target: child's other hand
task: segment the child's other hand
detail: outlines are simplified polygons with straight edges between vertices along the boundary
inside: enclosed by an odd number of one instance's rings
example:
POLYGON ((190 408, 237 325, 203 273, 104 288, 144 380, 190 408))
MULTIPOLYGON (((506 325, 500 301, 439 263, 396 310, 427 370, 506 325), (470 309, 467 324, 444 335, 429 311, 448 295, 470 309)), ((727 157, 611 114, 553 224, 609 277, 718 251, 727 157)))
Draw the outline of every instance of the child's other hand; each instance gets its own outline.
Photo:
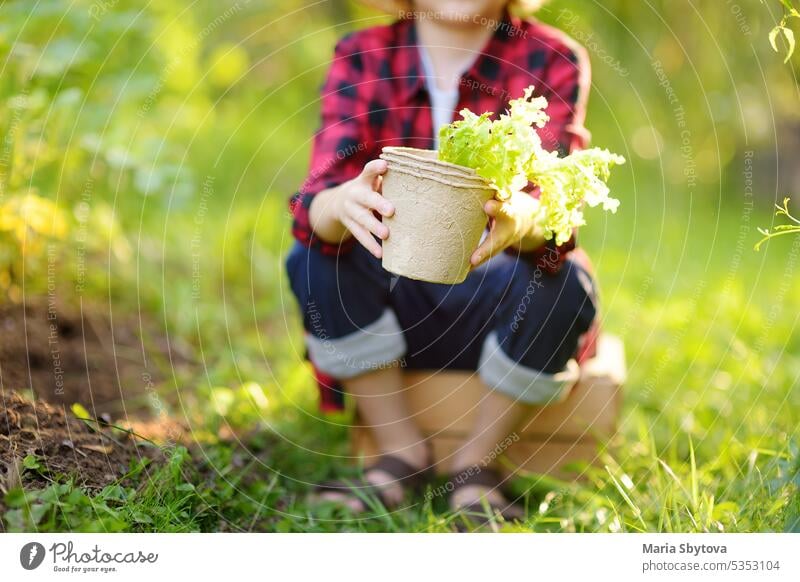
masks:
POLYGON ((391 217, 395 211, 394 206, 380 194, 382 177, 387 169, 386 161, 378 159, 371 161, 365 165, 360 175, 347 183, 342 184, 336 197, 335 211, 336 217, 347 230, 368 250, 377 258, 382 258, 382 249, 372 234, 384 241, 389 235, 389 228, 374 216, 374 211, 385 217, 391 217))
POLYGON ((507 201, 490 200, 484 205, 484 210, 490 219, 490 230, 484 241, 471 256, 471 264, 476 267, 509 247, 516 247, 523 251, 532 250, 542 245, 545 241, 535 224, 534 217, 539 203, 526 192, 516 192, 507 201))

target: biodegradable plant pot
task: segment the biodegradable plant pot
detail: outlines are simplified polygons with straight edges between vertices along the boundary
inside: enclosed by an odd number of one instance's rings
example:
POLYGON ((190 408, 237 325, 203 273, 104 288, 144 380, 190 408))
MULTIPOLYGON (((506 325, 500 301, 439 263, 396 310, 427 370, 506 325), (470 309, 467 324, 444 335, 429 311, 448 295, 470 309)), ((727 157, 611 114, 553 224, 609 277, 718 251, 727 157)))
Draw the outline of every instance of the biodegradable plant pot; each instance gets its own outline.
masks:
POLYGON ((388 169, 383 178, 382 193, 395 207, 394 216, 383 219, 390 232, 388 239, 383 242, 383 267, 389 272, 413 279, 436 283, 455 284, 463 282, 470 270, 470 256, 477 247, 487 222, 483 206, 496 193, 472 169, 440 161, 436 151, 397 147, 385 147, 380 157, 387 161, 388 169))

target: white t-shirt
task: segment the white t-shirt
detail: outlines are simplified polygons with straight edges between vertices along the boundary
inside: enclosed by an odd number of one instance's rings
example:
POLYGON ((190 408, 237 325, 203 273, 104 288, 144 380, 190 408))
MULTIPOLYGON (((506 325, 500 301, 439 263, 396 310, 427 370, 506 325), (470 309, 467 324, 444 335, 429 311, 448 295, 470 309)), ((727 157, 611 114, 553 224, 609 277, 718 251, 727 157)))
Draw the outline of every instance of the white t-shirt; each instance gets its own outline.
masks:
MULTIPOLYGON (((449 89, 439 89, 436 82, 437 77, 434 70, 433 65, 426 49, 420 44, 419 48, 420 56, 425 76, 426 87, 430 95, 434 135, 434 149, 439 149, 439 130, 442 126, 450 124, 453 120, 454 113, 458 103, 459 93, 458 84, 449 89)), ((477 56, 475 56, 462 68, 462 73, 469 69, 477 56)), ((480 243, 484 241, 488 234, 488 228, 483 231, 480 243)))
MULTIPOLYGON (((455 108, 457 107, 459 96, 459 90, 457 82, 449 89, 440 89, 437 84, 437 76, 429 55, 424 46, 418 46, 425 77, 426 87, 430 96, 434 136, 434 149, 438 149, 439 145, 438 132, 442 126, 450 124, 453 120, 455 108)), ((471 65, 472 59, 462 70, 466 71, 471 65)))

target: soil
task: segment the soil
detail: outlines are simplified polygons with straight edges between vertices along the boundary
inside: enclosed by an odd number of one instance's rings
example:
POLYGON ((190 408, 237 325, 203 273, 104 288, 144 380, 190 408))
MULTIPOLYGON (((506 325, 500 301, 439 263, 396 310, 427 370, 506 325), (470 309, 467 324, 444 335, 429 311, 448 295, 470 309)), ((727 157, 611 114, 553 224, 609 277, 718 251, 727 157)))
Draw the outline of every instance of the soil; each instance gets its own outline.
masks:
MULTIPOLYGON (((28 490, 41 489, 69 475, 79 487, 94 492, 121 479, 130 471, 131 463, 147 457, 157 465, 165 460, 163 450, 154 444, 182 444, 194 450, 192 432, 178 419, 167 414, 170 403, 163 392, 157 395, 167 407, 158 409, 151 404, 160 382, 176 369, 179 375, 190 374, 193 363, 189 349, 172 342, 168 350, 165 338, 146 325, 142 333, 137 317, 126 319, 114 314, 113 323, 103 314, 108 311, 97 307, 79 309, 38 303, 0 305, 0 533, 4 529, 5 494, 18 487, 28 490), (71 408, 74 403, 81 403, 93 420, 82 421, 71 408), (25 459, 29 454, 36 458, 39 467, 26 467, 25 459)), ((203 463, 204 454, 197 454, 196 460, 199 477, 213 481, 217 468, 203 463)), ((233 460, 242 468, 248 460, 242 452, 233 460)), ((234 440, 234 435, 221 433, 219 437, 234 440)), ((262 517, 250 524, 256 527, 267 517, 262 517)))
POLYGON ((4 493, 17 486, 33 489, 49 485, 49 476, 71 475, 79 485, 89 489, 99 489, 118 479, 129 471, 131 461, 144 457, 156 459, 160 456, 159 449, 125 432, 111 428, 107 423, 133 428, 135 432, 158 442, 179 440, 185 429, 168 416, 154 414, 148 404, 162 375, 156 363, 186 366, 189 360, 173 352, 167 359, 166 341, 159 334, 146 331, 142 342, 138 320, 114 316, 113 324, 97 306, 80 309, 46 302, 24 304, 0 304, 0 511, 4 493), (75 402, 81 404, 91 417, 106 423, 80 421, 70 409, 75 402), (44 470, 25 470, 22 462, 27 455, 37 455, 44 470))
MULTIPOLYGON (((0 387, 3 391, 32 389, 37 397, 53 404, 69 406, 79 402, 95 417, 106 415, 116 418, 132 413, 145 414, 147 407, 147 390, 158 381, 159 373, 154 361, 158 354, 146 353, 138 336, 138 322, 110 321, 99 308, 78 309, 61 306, 56 307, 41 303, 0 305, 0 387)), ((147 346, 154 343, 147 337, 147 346)))
POLYGON ((20 484, 27 489, 35 489, 49 485, 48 475, 70 474, 80 486, 90 489, 100 489, 125 475, 130 469, 130 460, 145 458, 160 459, 160 449, 133 437, 128 433, 78 419, 64 406, 52 405, 40 400, 31 401, 19 392, 4 392, 0 416, 0 492, 4 493, 20 484), (41 470, 25 470, 22 460, 28 455, 34 455, 40 459, 41 470))

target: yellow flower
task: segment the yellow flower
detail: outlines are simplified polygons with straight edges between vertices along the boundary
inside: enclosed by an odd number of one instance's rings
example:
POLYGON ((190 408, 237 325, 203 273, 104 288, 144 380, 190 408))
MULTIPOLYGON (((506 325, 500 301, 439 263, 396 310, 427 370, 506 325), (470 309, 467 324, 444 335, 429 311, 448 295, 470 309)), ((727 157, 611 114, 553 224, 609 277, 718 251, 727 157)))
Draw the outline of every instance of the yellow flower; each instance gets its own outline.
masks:
POLYGON ((27 193, 13 196, 0 207, 0 231, 12 231, 20 242, 24 241, 28 230, 39 235, 52 238, 63 239, 67 233, 67 223, 63 211, 51 201, 31 193, 27 193))

